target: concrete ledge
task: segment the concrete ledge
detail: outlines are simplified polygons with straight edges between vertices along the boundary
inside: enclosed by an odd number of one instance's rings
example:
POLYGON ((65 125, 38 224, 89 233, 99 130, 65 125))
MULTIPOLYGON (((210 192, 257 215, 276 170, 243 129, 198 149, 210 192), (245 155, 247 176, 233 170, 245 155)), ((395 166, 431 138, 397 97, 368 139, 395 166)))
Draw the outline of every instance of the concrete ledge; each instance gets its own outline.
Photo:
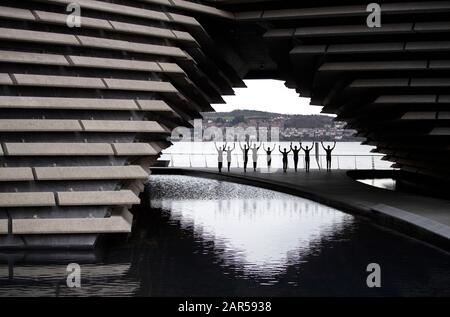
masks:
POLYGON ((148 81, 138 80, 112 79, 104 78, 104 80, 108 88, 112 90, 123 90, 142 91, 155 92, 172 93, 176 93, 179 91, 169 82, 148 81))
POLYGON ((450 128, 446 127, 436 127, 438 128, 434 128, 429 134, 429 135, 440 136, 450 136, 450 128))
POLYGON ((376 71, 399 70, 427 70, 427 61, 376 61, 374 62, 333 62, 325 63, 319 68, 318 72, 325 72, 352 71, 356 72, 367 71, 376 71))
POLYGON ((128 23, 116 21, 110 21, 110 23, 113 27, 115 31, 126 33, 137 34, 148 36, 159 37, 171 39, 176 39, 176 36, 172 33, 171 29, 167 29, 148 26, 128 23))
POLYGON ((4 28, 0 28, 0 39, 7 40, 21 41, 35 43, 41 43, 76 46, 83 46, 93 48, 98 48, 134 52, 153 55, 169 56, 174 57, 185 58, 186 54, 178 47, 148 44, 144 44, 135 42, 124 41, 84 36, 77 36, 51 32, 32 31, 4 28))
POLYGON ((68 58, 72 63, 73 66, 80 67, 99 68, 114 69, 129 70, 149 72, 161 72, 161 68, 159 66, 157 62, 151 62, 132 60, 121 59, 101 58, 81 56, 68 56, 68 58))
POLYGON ((77 234, 100 233, 127 233, 131 232, 131 222, 129 212, 125 212, 118 214, 114 214, 108 218, 75 218, 53 219, 12 219, 12 230, 13 234, 26 234, 30 235, 39 234, 77 234))
POLYGON ((165 112, 173 112, 173 110, 165 101, 159 100, 137 100, 136 102, 138 103, 139 107, 142 111, 146 111, 165 112))
POLYGON ((48 192, 23 192, 19 193, 0 193, 0 207, 45 207, 56 206, 55 198, 54 193, 48 192))
POLYGON ((3 167, 4 168, 0 168, 0 182, 4 182, 9 181, 7 182, 16 181, 33 181, 34 179, 33 173, 31 168, 27 168, 3 167))
POLYGON ((19 41, 23 41, 37 43, 45 43, 62 45, 66 45, 79 46, 80 44, 75 36, 57 33, 44 32, 13 29, 4 28, 0 28, 0 39, 7 40, 19 41))
POLYGON ((84 109, 97 110, 123 110, 127 111, 132 110, 140 110, 133 100, 113 99, 78 98, 68 98, 46 97, 27 97, 5 96, 0 96, 0 108, 10 108, 39 109, 75 109, 80 110, 84 109))
POLYGON ((450 227, 438 222, 406 211, 383 204, 380 204, 373 207, 372 210, 374 212, 379 213, 416 226, 440 236, 447 240, 450 240, 450 227))
POLYGON ((113 40, 104 38, 100 38, 83 36, 77 36, 82 45, 82 46, 89 47, 106 49, 115 50, 135 52, 147 54, 156 55, 176 57, 185 58, 186 54, 178 47, 165 46, 161 45, 145 44, 133 42, 125 41, 113 40))
POLYGON ((28 86, 51 87, 74 88, 106 89, 107 88, 101 78, 89 77, 80 77, 60 76, 38 75, 14 74, 18 85, 28 86))
POLYGON ((5 235, 9 233, 8 226, 9 228, 8 219, 0 219, 0 235, 5 235))
POLYGON ((161 133, 167 132, 158 122, 154 121, 131 121, 109 120, 82 120, 81 122, 84 131, 91 132, 122 132, 161 133))
POLYGON ((58 206, 92 206, 99 205, 97 206, 129 205, 140 204, 140 199, 132 191, 128 190, 122 190, 118 191, 89 191, 67 192, 58 192, 57 194, 58 206))
POLYGON ((421 103, 427 104, 432 103, 430 104, 436 103, 438 96, 436 95, 382 95, 376 99, 374 103, 377 104, 409 104, 414 103, 423 104, 421 103))
POLYGON ((147 143, 113 143, 112 146, 114 150, 115 155, 120 156, 143 156, 158 155, 158 151, 151 145, 147 143))
MULTIPOLYGON (((359 5, 349 5, 314 7, 310 8, 288 9, 277 9, 261 11, 252 11, 240 12, 236 14, 236 19, 239 20, 262 21, 275 20, 310 19, 314 18, 318 19, 333 18, 339 18, 365 16, 367 13, 366 9, 368 5, 359 5)), ((424 5, 424 2, 392 3, 385 3, 381 4, 382 12, 391 15, 406 15, 411 12, 420 13, 429 13, 430 10, 442 12, 448 12, 450 5, 444 1, 436 1, 429 4, 424 5)))
POLYGON ((348 87, 351 88, 368 88, 391 87, 408 87, 409 85, 409 78, 388 78, 384 79, 357 79, 352 82, 348 87))
POLYGON ((14 8, 2 6, 0 6, 0 17, 11 19, 25 20, 28 21, 35 21, 36 19, 30 10, 24 9, 14 8))
POLYGON ((49 54, 33 53, 18 51, 8 51, 0 50, 0 62, 42 65, 50 65, 70 67, 100 68, 105 69, 129 70, 142 72, 173 73, 185 73, 177 64, 171 63, 163 63, 135 60, 112 58, 103 58, 84 56, 49 54))
MULTIPOLYGON (((89 0, 76 0, 81 6, 83 8, 94 10, 102 12, 113 13, 115 14, 142 18, 152 20, 160 21, 171 22, 167 15, 165 13, 151 10, 144 9, 123 5, 116 4, 112 3, 107 3, 99 1, 89 0)), ((48 0, 51 2, 65 5, 70 4, 73 0, 48 0)))
MULTIPOLYGON (((133 166, 88 166, 66 167, 38 167, 34 168, 36 179, 40 181, 57 180, 59 181, 64 180, 88 180, 111 179, 147 179, 149 175, 141 166, 133 166)), ((0 170, 0 181, 1 179, 1 168, 0 170)))
POLYGON ((31 132, 37 132, 41 131, 52 132, 73 132, 80 131, 91 132, 130 132, 165 133, 169 132, 156 121, 139 121, 105 120, 70 120, 64 119, 58 120, 36 119, 0 119, 0 131, 9 132, 20 132, 24 131, 31 132))
POLYGON ((379 28, 369 28, 365 25, 333 25, 329 26, 307 27, 298 28, 295 30, 294 37, 311 37, 344 36, 354 36, 376 34, 394 34, 413 33, 413 23, 402 23, 400 24, 384 24, 379 28))
POLYGON ((217 9, 217 8, 201 4, 188 1, 178 0, 171 0, 170 2, 176 9, 190 10, 190 11, 202 13, 222 18, 234 20, 235 18, 234 14, 228 11, 217 9))
POLYGON ((5 155, 10 156, 105 156, 114 155, 114 152, 110 144, 104 143, 3 143, 6 151, 5 155))
POLYGON ((52 132, 65 132, 82 131, 82 128, 78 120, 54 120, 40 119, 36 120, 30 119, 0 119, 0 131, 9 132, 20 132, 24 131, 31 132, 47 131, 52 132))
POLYGON ((17 51, 8 51, 0 50, 0 61, 4 62, 19 63, 23 63, 43 65, 50 65, 67 66, 71 66, 67 60, 64 55, 49 54, 33 53, 17 51))
MULTIPOLYGON (((67 21, 67 15, 58 13, 42 11, 38 10, 33 10, 34 15, 38 17, 40 22, 48 22, 53 24, 57 24, 66 25, 67 21)), ((88 28, 94 28, 104 30, 112 30, 113 28, 108 22, 107 20, 92 18, 87 17, 83 17, 82 26, 88 28)))

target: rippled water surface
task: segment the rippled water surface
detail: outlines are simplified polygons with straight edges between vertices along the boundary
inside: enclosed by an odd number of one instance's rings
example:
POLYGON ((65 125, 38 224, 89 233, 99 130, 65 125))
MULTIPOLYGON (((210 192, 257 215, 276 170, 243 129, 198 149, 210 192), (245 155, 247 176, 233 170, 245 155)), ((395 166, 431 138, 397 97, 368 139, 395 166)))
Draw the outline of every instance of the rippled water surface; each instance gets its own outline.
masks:
POLYGON ((421 295, 434 296, 450 295, 450 258, 448 254, 411 239, 372 225, 368 222, 325 206, 297 197, 248 186, 185 176, 152 176, 144 204, 135 210, 135 221, 132 235, 120 236, 104 245, 102 252, 30 253, 0 254, 0 296, 46 295, 51 296, 121 295, 142 296, 339 296, 421 295), (72 262, 81 263, 81 289, 71 289, 66 286, 66 264, 72 262), (382 270, 382 288, 370 290, 366 285, 368 263, 379 263, 382 270))

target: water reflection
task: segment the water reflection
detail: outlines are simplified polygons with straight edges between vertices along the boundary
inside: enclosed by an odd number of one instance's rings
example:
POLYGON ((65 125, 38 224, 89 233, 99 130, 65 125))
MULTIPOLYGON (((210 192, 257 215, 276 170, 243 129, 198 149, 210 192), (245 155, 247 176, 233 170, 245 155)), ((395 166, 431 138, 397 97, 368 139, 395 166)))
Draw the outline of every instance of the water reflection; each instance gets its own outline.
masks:
POLYGON ((397 184, 396 186, 397 181, 393 179, 385 178, 387 179, 362 179, 356 180, 367 185, 379 188, 384 189, 395 191, 397 186, 397 184))
POLYGON ((237 267, 244 275, 262 279, 261 283, 265 284, 278 281, 277 275, 286 272, 286 267, 291 263, 301 262, 306 255, 315 252, 320 241, 332 239, 334 235, 353 222, 353 217, 328 207, 303 199, 288 195, 251 187, 196 178, 165 176, 156 176, 155 182, 170 187, 176 187, 180 184, 190 183, 188 193, 183 193, 175 197, 161 198, 161 194, 166 188, 152 187, 152 207, 162 209, 169 215, 172 221, 179 222, 183 230, 192 230, 200 241, 213 242, 214 253, 220 249, 220 256, 224 266, 237 267), (221 191, 228 195, 217 194, 215 186, 220 186, 221 191), (229 196, 240 198, 228 199, 229 196))
POLYGON ((152 176, 147 197, 143 197, 143 204, 134 210, 135 217, 132 235, 121 235, 109 241, 97 252, 38 252, 0 253, 0 296, 254 296, 450 296, 450 258, 448 254, 421 243, 373 225, 369 222, 299 198, 253 187, 182 176, 152 176), (71 262, 80 263, 82 268, 81 289, 71 289, 66 286, 66 265, 71 262), (369 289, 366 284, 367 264, 379 263, 382 269, 382 289, 369 289))

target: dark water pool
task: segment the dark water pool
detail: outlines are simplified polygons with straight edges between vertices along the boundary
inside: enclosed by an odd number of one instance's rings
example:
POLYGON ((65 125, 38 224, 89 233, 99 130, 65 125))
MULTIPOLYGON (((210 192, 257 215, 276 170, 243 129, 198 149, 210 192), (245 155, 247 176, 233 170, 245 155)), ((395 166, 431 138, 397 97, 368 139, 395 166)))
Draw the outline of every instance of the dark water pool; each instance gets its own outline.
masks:
POLYGON ((450 296, 450 255, 416 241, 375 226, 366 221, 325 206, 297 197, 244 185, 184 176, 152 176, 149 191, 151 199, 135 210, 135 221, 132 234, 109 241, 101 253, 47 253, 43 252, 6 254, 0 255, 0 296, 81 296, 94 295, 123 296, 392 296, 450 296), (66 284, 66 266, 70 261, 81 265, 81 288, 68 288, 66 284), (366 268, 369 263, 378 263, 381 268, 381 288, 368 288, 366 282, 367 275, 366 268))

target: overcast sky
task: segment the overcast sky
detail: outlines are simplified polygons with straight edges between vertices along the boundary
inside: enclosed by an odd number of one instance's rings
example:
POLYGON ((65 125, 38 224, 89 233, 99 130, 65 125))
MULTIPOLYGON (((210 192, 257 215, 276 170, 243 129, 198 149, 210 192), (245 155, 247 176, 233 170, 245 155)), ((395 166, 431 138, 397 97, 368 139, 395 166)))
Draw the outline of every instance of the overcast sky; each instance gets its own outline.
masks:
POLYGON ((296 93, 294 89, 289 89, 285 87, 283 81, 271 80, 245 80, 247 88, 243 88, 235 89, 235 96, 224 96, 225 104, 217 104, 213 105, 215 110, 221 112, 227 112, 237 109, 256 110, 280 113, 285 114, 319 114, 322 107, 312 106, 309 105, 310 101, 309 98, 302 98, 296 93))

